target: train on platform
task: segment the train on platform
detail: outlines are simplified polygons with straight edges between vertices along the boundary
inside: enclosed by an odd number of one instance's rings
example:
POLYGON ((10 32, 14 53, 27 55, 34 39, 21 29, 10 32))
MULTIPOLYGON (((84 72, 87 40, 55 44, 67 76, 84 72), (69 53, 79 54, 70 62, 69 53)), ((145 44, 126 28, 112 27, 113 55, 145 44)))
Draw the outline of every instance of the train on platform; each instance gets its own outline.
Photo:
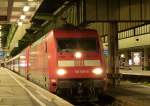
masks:
POLYGON ((17 73, 31 81, 47 89, 51 92, 55 93, 58 95, 67 95, 67 97, 71 97, 75 99, 80 99, 83 97, 89 100, 92 97, 96 97, 97 95, 105 92, 107 88, 107 77, 105 64, 103 56, 102 42, 99 39, 98 34, 96 30, 86 29, 69 29, 57 28, 59 29, 54 29, 50 31, 37 41, 23 50, 23 51, 16 56, 6 61, 6 67, 11 70, 17 73))

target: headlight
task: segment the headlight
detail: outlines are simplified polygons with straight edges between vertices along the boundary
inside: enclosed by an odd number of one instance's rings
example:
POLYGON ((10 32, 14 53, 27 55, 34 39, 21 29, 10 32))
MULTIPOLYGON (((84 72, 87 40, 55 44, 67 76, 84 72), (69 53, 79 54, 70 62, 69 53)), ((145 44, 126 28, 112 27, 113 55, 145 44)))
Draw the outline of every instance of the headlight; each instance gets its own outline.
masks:
POLYGON ((76 52, 75 55, 76 58, 79 59, 82 57, 82 53, 80 52, 76 52))
POLYGON ((103 72, 104 71, 100 68, 96 68, 92 70, 93 73, 97 75, 101 75, 103 72))
POLYGON ((65 75, 66 74, 66 70, 62 69, 58 69, 57 72, 58 75, 65 75))

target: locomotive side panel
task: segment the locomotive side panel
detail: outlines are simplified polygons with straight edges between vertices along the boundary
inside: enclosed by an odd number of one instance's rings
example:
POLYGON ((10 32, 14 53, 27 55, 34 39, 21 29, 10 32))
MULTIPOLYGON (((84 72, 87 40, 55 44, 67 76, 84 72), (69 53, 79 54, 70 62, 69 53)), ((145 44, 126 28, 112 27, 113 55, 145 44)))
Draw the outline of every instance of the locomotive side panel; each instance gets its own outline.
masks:
POLYGON ((46 47, 44 40, 45 39, 40 39, 40 43, 39 41, 38 44, 36 44, 32 46, 31 46, 30 50, 29 59, 30 66, 29 75, 30 75, 29 80, 30 80, 47 89, 48 89, 47 72, 46 74, 47 70, 47 65, 48 67, 47 61, 45 47, 46 49, 45 45, 46 47))
POLYGON ((47 56, 48 60, 48 68, 49 82, 50 82, 49 85, 49 89, 51 92, 55 92, 56 88, 56 77, 57 63, 57 53, 56 49, 57 51, 56 44, 56 40, 54 36, 55 32, 51 31, 52 32, 49 32, 47 37, 46 38, 47 46, 47 50, 48 58, 47 56))
POLYGON ((44 39, 43 46, 44 51, 43 54, 43 73, 44 77, 43 75, 44 80, 43 78, 44 85, 46 89, 49 89, 49 74, 48 70, 49 72, 48 66, 49 68, 48 61, 48 54, 47 47, 47 43, 44 39))

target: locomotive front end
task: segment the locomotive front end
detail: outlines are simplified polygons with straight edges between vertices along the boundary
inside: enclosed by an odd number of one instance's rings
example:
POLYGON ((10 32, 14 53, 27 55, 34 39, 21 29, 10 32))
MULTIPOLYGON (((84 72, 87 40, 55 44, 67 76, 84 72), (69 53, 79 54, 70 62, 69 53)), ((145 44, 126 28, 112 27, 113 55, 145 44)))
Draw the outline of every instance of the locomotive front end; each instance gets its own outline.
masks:
MULTIPOLYGON (((95 31, 88 31, 84 32, 86 31, 80 32, 74 32, 77 34, 72 37, 71 36, 67 37, 59 38, 57 40, 58 53, 57 54, 57 69, 55 73, 57 86, 56 91, 57 95, 67 95, 67 97, 72 96, 79 99, 83 97, 87 99, 91 98, 91 96, 96 96, 104 91, 106 87, 106 81, 107 79, 105 70, 104 61, 102 55, 101 49, 99 45, 100 42, 99 42, 97 34, 95 31)), ((70 32, 69 35, 71 34, 70 32)))

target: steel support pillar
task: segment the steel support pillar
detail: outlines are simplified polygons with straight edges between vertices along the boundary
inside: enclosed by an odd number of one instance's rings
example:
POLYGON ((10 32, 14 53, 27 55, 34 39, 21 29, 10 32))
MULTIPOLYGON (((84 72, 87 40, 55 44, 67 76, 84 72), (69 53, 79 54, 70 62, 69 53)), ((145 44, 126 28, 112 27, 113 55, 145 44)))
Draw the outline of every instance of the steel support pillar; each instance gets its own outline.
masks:
POLYGON ((113 86, 117 85, 120 80, 119 79, 119 73, 118 75, 119 71, 119 63, 118 48, 118 34, 117 30, 118 32, 117 22, 110 22, 109 28, 108 43, 109 52, 108 61, 108 67, 109 75, 108 73, 110 80, 110 84, 115 85, 113 86))
POLYGON ((148 61, 148 55, 149 51, 148 48, 144 48, 144 69, 145 71, 147 66, 148 67, 149 66, 148 61))
POLYGON ((129 67, 129 59, 128 54, 128 50, 126 50, 124 56, 125 54, 125 67, 129 67))

